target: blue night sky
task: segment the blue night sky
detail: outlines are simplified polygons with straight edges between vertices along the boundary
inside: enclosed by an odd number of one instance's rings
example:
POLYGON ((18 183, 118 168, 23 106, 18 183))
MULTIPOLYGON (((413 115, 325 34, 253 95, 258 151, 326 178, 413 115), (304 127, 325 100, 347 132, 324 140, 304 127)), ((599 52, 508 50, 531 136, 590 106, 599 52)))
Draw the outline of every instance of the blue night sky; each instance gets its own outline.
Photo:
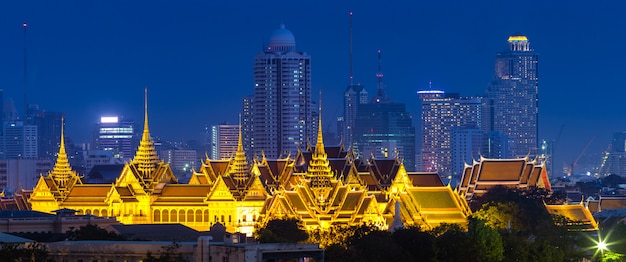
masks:
POLYGON ((623 78, 626 73, 626 25, 626 2, 552 1, 408 1, 389 3, 381 1, 154 1, 42 1, 25 0, 0 2, 0 83, 5 99, 13 99, 19 112, 23 111, 24 76, 23 65, 24 35, 22 23, 27 22, 27 79, 28 101, 46 110, 66 112, 66 134, 78 142, 88 142, 93 126, 101 115, 124 115, 142 122, 143 88, 149 88, 150 128, 153 135, 172 140, 196 139, 205 124, 237 123, 242 97, 253 93, 253 58, 273 31, 283 22, 295 35, 298 49, 312 55, 314 101, 323 90, 324 125, 332 125, 341 112, 343 91, 348 83, 349 67, 349 12, 353 11, 354 68, 355 82, 363 84, 372 95, 376 90, 377 50, 382 49, 384 80, 390 99, 405 103, 414 117, 414 126, 419 127, 417 90, 428 89, 428 82, 432 80, 433 88, 468 96, 482 95, 493 74, 495 52, 505 50, 508 35, 519 32, 527 35, 533 48, 540 54, 540 138, 554 140, 564 126, 555 155, 555 168, 575 159, 590 139, 595 138, 587 152, 592 161, 598 161, 599 153, 606 149, 613 133, 626 129, 626 90, 623 78))

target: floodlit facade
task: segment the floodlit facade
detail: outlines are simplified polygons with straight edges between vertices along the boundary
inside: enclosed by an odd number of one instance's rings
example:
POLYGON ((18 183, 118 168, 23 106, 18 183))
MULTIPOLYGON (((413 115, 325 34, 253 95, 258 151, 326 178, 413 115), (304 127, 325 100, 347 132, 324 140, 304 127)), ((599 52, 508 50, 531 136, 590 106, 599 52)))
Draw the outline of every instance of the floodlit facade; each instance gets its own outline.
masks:
POLYGON ((471 213, 465 200, 444 184, 436 173, 407 172, 399 158, 359 158, 342 147, 325 147, 320 127, 315 146, 308 145, 292 158, 269 159, 265 157, 249 162, 246 158, 240 132, 237 150, 234 157, 226 160, 212 160, 207 158, 186 184, 179 183, 168 164, 158 158, 148 128, 147 107, 141 143, 133 159, 126 164, 113 184, 95 184, 83 183, 82 178, 69 165, 62 136, 58 159, 53 170, 46 175, 41 176, 29 199, 33 210, 51 213, 55 210, 65 208, 75 210, 80 214, 90 214, 107 217, 114 217, 123 224, 180 223, 197 230, 206 230, 218 222, 226 226, 229 232, 240 232, 251 235, 255 227, 275 218, 290 217, 301 219, 309 229, 324 228, 333 225, 358 225, 364 223, 371 223, 385 229, 394 222, 394 214, 400 213, 404 225, 419 225, 430 228, 444 222, 465 225, 467 216, 471 213), (403 209, 396 212, 396 205, 403 209), (433 200, 433 193, 438 196, 433 200))
POLYGON ((508 139, 508 148, 511 157, 522 157, 527 155, 536 156, 538 152, 538 106, 539 102, 538 93, 538 54, 532 49, 526 35, 511 35, 508 39, 509 50, 498 52, 496 57, 494 78, 487 88, 486 97, 486 105, 490 110, 491 114, 486 117, 487 125, 493 131, 501 131, 508 139))

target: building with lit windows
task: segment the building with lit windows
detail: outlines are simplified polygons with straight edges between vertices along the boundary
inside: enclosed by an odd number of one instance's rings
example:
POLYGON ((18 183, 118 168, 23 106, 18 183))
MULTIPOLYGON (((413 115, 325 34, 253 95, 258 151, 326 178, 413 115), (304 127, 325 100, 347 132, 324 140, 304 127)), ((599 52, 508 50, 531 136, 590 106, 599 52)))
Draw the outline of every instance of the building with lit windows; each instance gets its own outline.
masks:
POLYGON ((422 155, 421 170, 432 172, 437 172, 445 176, 454 175, 459 176, 460 174, 453 174, 467 163, 472 163, 471 152, 478 156, 480 145, 477 145, 476 132, 481 132, 482 108, 481 98, 463 98, 455 93, 446 93, 440 90, 428 90, 424 91, 419 91, 418 95, 421 101, 422 150, 422 155), (471 134, 463 135, 462 130, 474 130, 471 134), (453 140, 453 132, 457 132, 457 137, 453 140), (453 149, 453 142, 456 142, 454 152, 453 149))
POLYGON ((410 171, 416 171, 415 161, 416 157, 415 134, 415 129, 412 122, 412 117, 406 110, 405 104, 391 101, 386 94, 382 79, 383 77, 381 62, 381 52, 379 49, 378 54, 379 61, 377 77, 378 82, 378 86, 376 94, 369 103, 364 103, 360 101, 354 122, 354 127, 352 131, 353 143, 353 148, 359 155, 364 156, 372 155, 379 158, 393 158, 398 157, 402 159, 405 168, 410 171))
POLYGON ((115 116, 103 116, 96 125, 93 136, 95 148, 101 150, 111 151, 114 158, 126 159, 127 160, 131 158, 133 154, 135 145, 134 140, 135 136, 134 121, 127 120, 121 117, 115 116))
POLYGON ((311 58, 308 54, 296 50, 296 43, 294 35, 282 25, 270 35, 268 44, 265 49, 257 54, 254 61, 254 97, 252 102, 253 110, 252 130, 254 141, 251 145, 245 145, 253 151, 255 155, 259 155, 263 152, 267 157, 274 158, 295 154, 298 148, 304 146, 312 134, 313 121, 311 103, 311 58))
POLYGON ((3 134, 0 138, 1 159, 32 159, 38 157, 38 130, 36 125, 30 125, 22 121, 3 121, 3 134))
POLYGON ((224 124, 220 125, 215 125, 211 127, 211 144, 210 159, 227 159, 234 156, 237 149, 237 145, 239 136, 239 131, 240 127, 237 125, 231 125, 224 124))
POLYGON ((512 157, 520 157, 528 155, 537 156, 539 143, 538 136, 538 55, 531 47, 527 37, 516 33, 508 38, 508 50, 497 53, 495 61, 495 71, 494 78, 488 87, 485 96, 489 100, 490 114, 485 117, 486 124, 493 131, 500 131, 508 140, 508 149, 512 157))

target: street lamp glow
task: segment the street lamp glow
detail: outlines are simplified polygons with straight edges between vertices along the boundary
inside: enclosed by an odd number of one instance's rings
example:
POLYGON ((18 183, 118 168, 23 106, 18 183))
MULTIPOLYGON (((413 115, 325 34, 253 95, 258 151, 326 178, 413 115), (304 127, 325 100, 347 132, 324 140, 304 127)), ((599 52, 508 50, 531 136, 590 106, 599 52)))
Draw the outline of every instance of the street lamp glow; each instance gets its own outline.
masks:
POLYGON ((601 241, 597 243, 597 248, 602 251, 607 249, 607 244, 603 241, 601 241))

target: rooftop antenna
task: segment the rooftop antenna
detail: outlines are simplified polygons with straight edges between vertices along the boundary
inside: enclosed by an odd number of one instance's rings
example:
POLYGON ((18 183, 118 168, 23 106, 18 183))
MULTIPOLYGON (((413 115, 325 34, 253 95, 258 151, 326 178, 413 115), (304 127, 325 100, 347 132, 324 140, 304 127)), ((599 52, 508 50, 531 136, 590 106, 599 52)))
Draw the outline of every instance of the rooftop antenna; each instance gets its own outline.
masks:
POLYGON ((382 95, 383 85, 383 79, 382 66, 382 62, 381 51, 379 48, 378 53, 378 71, 376 75, 378 84, 378 89, 379 95, 382 95))
POLYGON ((25 21, 23 24, 24 41, 23 54, 23 78, 24 76, 23 82, 24 88, 23 86, 24 96, 24 116, 25 120, 27 117, 28 106, 27 99, 27 40, 27 33, 27 24, 25 21))
POLYGON ((353 43, 352 36, 353 31, 352 26, 352 17, 353 13, 351 11, 349 14, 349 60, 349 70, 350 86, 353 86, 353 48, 352 41, 353 43))

